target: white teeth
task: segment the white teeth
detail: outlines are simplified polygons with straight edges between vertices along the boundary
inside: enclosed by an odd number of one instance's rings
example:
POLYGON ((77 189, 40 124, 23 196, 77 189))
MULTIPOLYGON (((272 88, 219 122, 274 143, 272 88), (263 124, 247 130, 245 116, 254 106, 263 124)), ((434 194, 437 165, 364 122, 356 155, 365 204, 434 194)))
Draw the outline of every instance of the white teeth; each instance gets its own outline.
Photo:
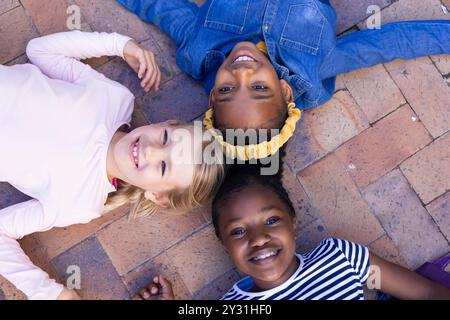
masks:
POLYGON ((269 252, 265 254, 260 255, 252 259, 256 261, 268 258, 269 257, 276 255, 276 251, 271 251, 273 252, 269 252))
POLYGON ((234 62, 238 62, 247 61, 253 62, 256 61, 252 58, 248 56, 241 56, 237 58, 234 62))

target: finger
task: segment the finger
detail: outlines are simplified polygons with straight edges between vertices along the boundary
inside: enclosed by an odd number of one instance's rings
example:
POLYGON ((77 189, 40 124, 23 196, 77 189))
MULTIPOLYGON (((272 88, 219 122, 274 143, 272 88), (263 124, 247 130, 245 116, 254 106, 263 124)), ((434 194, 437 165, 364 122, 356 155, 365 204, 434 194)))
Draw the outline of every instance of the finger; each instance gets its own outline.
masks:
POLYGON ((151 64, 152 71, 147 83, 145 87, 146 90, 149 91, 154 87, 158 75, 157 68, 157 64, 156 66, 153 58, 153 54, 148 53, 147 56, 150 66, 151 64))
POLYGON ((150 293, 148 289, 146 288, 144 288, 139 291, 140 296, 144 299, 148 299, 150 297, 150 293))
POLYGON ((153 86, 155 82, 157 74, 156 69, 156 67, 152 59, 153 54, 147 52, 146 55, 149 66, 148 70, 147 68, 146 82, 145 87, 146 91, 149 91, 153 86))
POLYGON ((139 61, 139 70, 138 75, 139 79, 142 79, 144 75, 147 68, 147 61, 144 54, 141 54, 138 59, 139 61))
POLYGON ((164 292, 165 291, 171 289, 172 286, 171 282, 161 275, 159 277, 159 282, 164 292))
POLYGON ((134 300, 143 300, 139 294, 138 294, 134 295, 135 296, 131 299, 134 300))
POLYGON ((154 68, 154 74, 155 74, 153 86, 156 90, 159 90, 159 87, 161 79, 161 73, 160 69, 156 60, 156 56, 153 54, 150 55, 150 56, 152 64, 154 68))
POLYGON ((155 283, 159 283, 159 278, 160 277, 156 276, 153 278, 153 282, 155 283))
POLYGON ((151 284, 149 288, 151 295, 157 295, 159 291, 159 289, 157 285, 153 283, 154 284, 151 284))

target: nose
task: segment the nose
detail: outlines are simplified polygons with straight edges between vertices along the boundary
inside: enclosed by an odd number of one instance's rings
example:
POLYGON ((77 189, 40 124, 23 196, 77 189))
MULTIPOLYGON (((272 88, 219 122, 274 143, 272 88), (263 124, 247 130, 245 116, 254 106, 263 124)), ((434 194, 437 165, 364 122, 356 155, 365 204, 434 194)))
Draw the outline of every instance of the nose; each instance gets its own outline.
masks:
POLYGON ((250 234, 249 238, 249 242, 252 247, 259 247, 263 246, 271 240, 271 235, 262 228, 261 229, 252 231, 250 234))
POLYGON ((165 147, 157 144, 150 144, 150 143, 144 146, 143 145, 142 151, 144 155, 144 158, 147 163, 154 163, 162 161, 160 160, 165 160, 167 151, 165 147))

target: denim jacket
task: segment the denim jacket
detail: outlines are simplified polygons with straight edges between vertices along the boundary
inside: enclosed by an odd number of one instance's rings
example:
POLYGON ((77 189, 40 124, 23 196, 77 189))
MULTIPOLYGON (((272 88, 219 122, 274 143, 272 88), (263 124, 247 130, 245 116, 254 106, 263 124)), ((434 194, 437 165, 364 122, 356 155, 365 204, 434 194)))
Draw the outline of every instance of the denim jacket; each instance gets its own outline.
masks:
POLYGON ((327 102, 334 93, 335 75, 399 58, 412 58, 433 54, 450 53, 450 21, 416 21, 385 24, 379 29, 358 31, 337 39, 335 34, 336 14, 328 0, 209 0, 200 8, 186 0, 116 0, 144 20, 153 23, 174 40, 177 46, 177 63, 182 70, 198 80, 202 80, 208 93, 213 89, 216 74, 228 54, 238 42, 245 41, 257 42, 265 40, 270 59, 280 79, 286 80, 293 88, 295 101, 300 109, 309 109, 327 102))

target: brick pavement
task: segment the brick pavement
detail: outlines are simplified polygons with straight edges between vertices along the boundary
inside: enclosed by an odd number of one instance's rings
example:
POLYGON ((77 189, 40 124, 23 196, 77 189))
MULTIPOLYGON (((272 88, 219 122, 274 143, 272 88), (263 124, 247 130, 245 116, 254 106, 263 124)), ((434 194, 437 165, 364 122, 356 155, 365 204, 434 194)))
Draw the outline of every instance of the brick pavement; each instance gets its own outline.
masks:
MULTIPOLYGON (((298 250, 306 251, 329 235, 361 242, 383 257, 412 269, 449 251, 450 231, 450 56, 432 56, 409 61, 399 60, 339 76, 335 95, 329 103, 306 113, 295 137, 289 142, 283 179, 299 217, 298 250)), ((124 206, 89 224, 56 229, 25 237, 20 243, 34 262, 59 281, 67 279, 67 267, 76 263, 82 270, 82 297, 89 299, 127 299, 157 273, 162 272, 173 281, 178 298, 217 299, 242 275, 235 269, 213 233, 208 208, 177 218, 159 215, 129 223, 126 218, 127 210, 124 206)), ((87 62, 104 74, 126 85, 136 95, 139 106, 134 115, 134 122, 139 125, 174 118, 190 121, 200 117, 207 106, 207 98, 200 84, 181 73, 175 62, 174 43, 153 26, 145 24, 111 0, 0 0, 0 63, 9 65, 28 62, 24 54, 27 41, 37 36, 66 30, 66 7, 75 4, 81 8, 83 31, 116 31, 132 36, 155 52, 163 74, 163 82, 160 92, 143 93, 133 72, 118 58, 91 59, 87 62)), ((450 9, 449 0, 332 0, 339 15, 338 34, 364 28, 368 5, 375 4, 382 8, 382 21, 425 19, 450 19, 444 8, 450 9)), ((0 208, 29 199, 4 183, 0 183, 0 208)), ((24 295, 0 276, 0 299, 25 299, 24 295)), ((366 291, 368 297, 373 297, 373 292, 366 291)))

